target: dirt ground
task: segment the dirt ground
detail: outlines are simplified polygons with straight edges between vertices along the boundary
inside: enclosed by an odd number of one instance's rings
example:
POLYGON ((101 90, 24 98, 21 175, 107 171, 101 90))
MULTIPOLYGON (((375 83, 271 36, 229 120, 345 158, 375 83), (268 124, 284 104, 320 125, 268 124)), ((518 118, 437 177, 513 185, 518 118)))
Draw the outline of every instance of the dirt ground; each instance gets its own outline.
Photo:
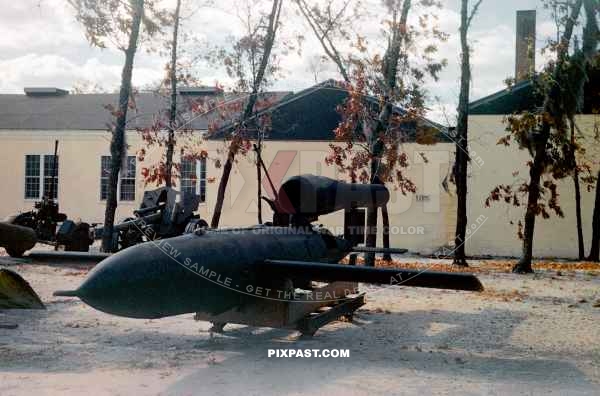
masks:
POLYGON ((45 311, 10 310, 0 312, 0 323, 18 323, 18 329, 0 329, 0 395, 216 395, 386 395, 390 394, 489 395, 524 394, 529 395, 600 395, 600 271, 587 269, 570 270, 570 263, 543 270, 534 275, 522 276, 505 273, 497 263, 475 262, 477 275, 488 290, 480 294, 426 289, 368 287, 368 304, 357 312, 354 323, 337 322, 324 327, 311 339, 300 338, 296 331, 228 325, 224 334, 210 334, 210 323, 194 321, 191 314, 157 320, 136 320, 111 316, 92 309, 78 300, 52 296, 52 291, 74 289, 82 282, 90 266, 78 264, 51 265, 0 257, 0 265, 15 270, 28 280, 47 306, 45 311), (267 358, 269 348, 320 349, 350 349, 350 358, 267 358))

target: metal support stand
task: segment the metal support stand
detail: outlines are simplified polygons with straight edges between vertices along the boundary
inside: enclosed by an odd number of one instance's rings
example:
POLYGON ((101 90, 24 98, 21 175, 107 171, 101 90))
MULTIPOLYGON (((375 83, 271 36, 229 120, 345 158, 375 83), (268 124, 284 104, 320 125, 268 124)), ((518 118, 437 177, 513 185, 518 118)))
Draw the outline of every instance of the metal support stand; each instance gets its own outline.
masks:
POLYGON ((229 311, 216 315, 201 312, 195 313, 194 320, 210 321, 213 325, 210 332, 222 332, 226 323, 244 324, 250 326, 295 329, 307 336, 312 336, 321 327, 341 318, 351 321, 354 313, 358 308, 365 304, 365 295, 358 293, 358 284, 354 282, 333 282, 301 294, 297 294, 294 299, 277 301, 261 299, 245 307, 237 307, 229 311), (315 299, 315 295, 332 296, 332 297, 321 301, 315 299))

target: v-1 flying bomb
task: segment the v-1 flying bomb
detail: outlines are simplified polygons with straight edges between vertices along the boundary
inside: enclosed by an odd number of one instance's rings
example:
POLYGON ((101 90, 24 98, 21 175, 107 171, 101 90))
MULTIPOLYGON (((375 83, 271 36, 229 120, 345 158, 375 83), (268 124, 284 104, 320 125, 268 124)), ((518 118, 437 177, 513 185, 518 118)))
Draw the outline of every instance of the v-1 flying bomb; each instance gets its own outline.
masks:
POLYGON ((264 225, 233 229, 202 229, 177 237, 143 243, 118 252, 100 263, 77 290, 59 291, 54 295, 78 297, 92 307, 111 314, 135 318, 157 318, 187 313, 197 313, 197 317, 219 323, 229 322, 278 327, 306 327, 306 317, 317 308, 333 307, 328 319, 318 323, 317 327, 342 315, 349 315, 364 303, 363 296, 353 297, 358 291, 334 286, 357 285, 353 282, 476 291, 484 289, 474 275, 411 270, 387 269, 337 264, 354 249, 353 244, 347 239, 335 236, 326 230, 307 224, 316 216, 342 209, 351 210, 357 207, 380 206, 388 201, 389 193, 384 186, 341 183, 327 178, 307 175, 294 178, 283 184, 276 199, 270 203, 276 211, 274 221, 290 225, 264 225), (333 282, 320 290, 312 281, 333 282))

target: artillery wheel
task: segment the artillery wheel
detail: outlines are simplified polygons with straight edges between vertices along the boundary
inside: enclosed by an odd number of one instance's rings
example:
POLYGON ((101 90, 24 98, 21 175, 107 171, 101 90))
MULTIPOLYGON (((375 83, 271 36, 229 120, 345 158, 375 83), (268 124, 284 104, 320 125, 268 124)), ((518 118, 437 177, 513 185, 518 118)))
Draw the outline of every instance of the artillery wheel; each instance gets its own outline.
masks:
POLYGON ((90 237, 89 224, 85 223, 81 223, 77 225, 73 231, 69 242, 65 244, 65 250, 68 251, 86 252, 89 251, 89 246, 93 243, 93 239, 90 237))
POLYGON ((5 249, 9 256, 16 258, 22 258, 25 251, 6 247, 5 249))
POLYGON ((194 233, 197 230, 203 228, 208 228, 208 224, 205 220, 201 219, 192 219, 186 225, 184 233, 186 234, 190 233, 194 233))
POLYGON ((301 330, 300 333, 300 338, 305 339, 312 339, 315 334, 317 330, 309 330, 311 331, 305 330, 301 330))
MULTIPOLYGON (((144 234, 139 228, 135 226, 131 226, 124 230, 118 231, 118 250, 122 250, 127 248, 138 244, 143 242, 143 238, 144 234)), ((136 218, 126 218, 123 222, 133 221, 136 218)))
POLYGON ((121 250, 135 245, 143 242, 143 238, 142 233, 136 230, 128 230, 119 232, 119 249, 121 250))

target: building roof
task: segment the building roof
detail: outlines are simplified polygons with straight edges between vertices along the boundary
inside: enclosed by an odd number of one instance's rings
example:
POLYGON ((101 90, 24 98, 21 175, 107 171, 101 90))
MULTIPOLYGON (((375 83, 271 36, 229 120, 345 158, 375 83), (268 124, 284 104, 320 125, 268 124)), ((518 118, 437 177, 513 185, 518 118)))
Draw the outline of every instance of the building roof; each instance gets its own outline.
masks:
MULTIPOLYGON (((289 96, 258 113, 257 116, 268 114, 271 120, 271 126, 265 136, 265 140, 287 140, 330 141, 335 139, 334 131, 341 121, 341 116, 338 109, 344 102, 348 96, 348 91, 340 87, 334 80, 328 80, 289 96)), ((439 131, 439 141, 448 141, 449 139, 446 133, 446 127, 424 118, 419 122, 425 126, 439 131)), ((233 129, 233 124, 229 123, 224 125, 210 137, 214 139, 224 138, 233 129)), ((365 98, 373 104, 378 104, 377 98, 372 97, 365 98)), ((401 114, 406 111, 398 107, 394 107, 395 112, 401 114)))
MULTIPOLYGON (((27 95, 11 94, 0 94, 0 129, 21 130, 106 130, 114 120, 109 108, 117 108, 119 94, 115 93, 87 94, 70 94, 55 88, 28 88, 27 95)), ((266 108, 257 114, 269 114, 272 126, 264 139, 271 140, 287 140, 330 141, 335 139, 334 131, 341 121, 339 109, 348 96, 348 91, 342 88, 332 79, 293 94, 289 91, 261 93, 260 102, 266 108)), ((244 95, 232 95, 225 98, 223 108, 214 108, 205 114, 201 112, 207 102, 215 99, 215 91, 204 89, 180 89, 178 97, 178 111, 180 115, 180 124, 184 124, 187 129, 206 130, 215 125, 221 126, 216 132, 209 135, 209 139, 223 139, 232 128, 242 110, 244 95), (184 117, 186 112, 191 117, 184 117)), ((128 129, 153 127, 157 120, 167 121, 170 96, 152 92, 141 92, 134 96, 135 105, 128 110, 128 129)), ((448 141, 445 127, 423 118, 418 123, 439 132, 439 141, 448 141)), ((408 129, 407 140, 414 141, 415 127, 411 125, 408 129)), ((376 98, 366 97, 375 106, 379 104, 376 98)), ((402 114, 405 110, 394 106, 395 113, 402 114)))
MULTIPOLYGON (((524 80, 509 88, 497 92, 493 94, 470 103, 469 110, 469 115, 506 115, 531 110, 542 107, 544 98, 537 90, 533 80, 524 80)), ((584 103, 582 111, 583 114, 590 114, 596 111, 600 110, 600 95, 597 87, 600 82, 600 67, 594 66, 587 69, 588 80, 584 87, 584 103)))
MULTIPOLYGON (((27 95, 19 94, 0 94, 0 129, 21 130, 106 130, 108 125, 115 120, 106 106, 117 106, 119 94, 115 93, 87 94, 67 94, 61 90, 55 91, 60 94, 45 93, 49 89, 44 87, 44 93, 38 89, 28 88, 27 95)), ((150 92, 144 92, 134 95, 135 107, 128 110, 128 129, 151 127, 157 118, 165 118, 169 107, 169 97, 161 94, 150 92)), ((214 98, 214 93, 202 91, 192 92, 188 91, 178 97, 178 110, 193 108, 194 103, 203 98, 214 98)), ((208 115, 194 115, 187 124, 191 129, 206 130, 212 119, 218 117, 215 111, 208 115)), ((290 92, 268 92, 273 101, 278 101, 290 94, 290 92)))
POLYGON ((499 115, 515 113, 533 109, 540 106, 543 100, 536 94, 531 80, 526 80, 516 84, 509 88, 497 92, 493 94, 470 103, 469 110, 469 115, 499 115))

